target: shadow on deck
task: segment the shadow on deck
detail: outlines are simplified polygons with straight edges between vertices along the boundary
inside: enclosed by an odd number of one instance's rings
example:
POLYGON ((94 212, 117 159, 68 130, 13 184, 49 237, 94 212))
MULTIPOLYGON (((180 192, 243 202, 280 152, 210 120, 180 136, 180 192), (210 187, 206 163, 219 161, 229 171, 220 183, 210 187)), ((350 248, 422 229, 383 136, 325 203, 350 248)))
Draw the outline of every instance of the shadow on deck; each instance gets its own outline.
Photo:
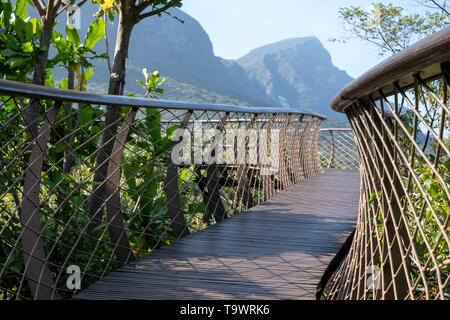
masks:
POLYGON ((77 295, 76 299, 314 299, 317 285, 327 265, 356 225, 359 196, 359 172, 334 169, 327 169, 325 174, 302 182, 280 193, 268 201, 230 219, 184 238, 170 245, 160 248, 147 257, 118 269, 77 295))

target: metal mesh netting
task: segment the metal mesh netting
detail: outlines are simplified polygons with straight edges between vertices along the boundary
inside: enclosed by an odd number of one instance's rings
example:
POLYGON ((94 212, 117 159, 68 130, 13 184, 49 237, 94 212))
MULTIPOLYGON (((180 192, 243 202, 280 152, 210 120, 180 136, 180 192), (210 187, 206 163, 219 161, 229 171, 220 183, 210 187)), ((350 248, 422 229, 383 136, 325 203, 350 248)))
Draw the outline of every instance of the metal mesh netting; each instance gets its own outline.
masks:
POLYGON ((320 161, 323 167, 344 169, 347 170, 359 170, 359 162, 358 151, 353 134, 352 129, 336 128, 331 128, 327 129, 321 129, 318 138, 318 148, 320 161))
POLYGON ((346 111, 356 137, 361 163, 361 194, 358 223, 350 251, 327 286, 326 297, 333 299, 450 299, 450 227, 449 223, 450 177, 449 109, 448 92, 450 80, 448 65, 442 64, 441 74, 425 81, 418 74, 414 74, 414 85, 404 88, 395 81, 389 94, 381 89, 371 94, 368 99, 352 104, 346 111))
MULTIPOLYGON (((263 108, 253 112, 191 108, 158 108, 130 105, 106 107, 103 103, 75 103, 67 98, 65 102, 16 94, 1 93, 0 151, 1 184, 0 190, 0 299, 46 299, 69 298, 123 264, 146 255, 158 248, 265 201, 279 191, 310 176, 322 173, 317 153, 317 138, 322 118, 297 112, 287 113, 266 112, 263 108), (27 121, 30 105, 40 103, 40 114, 36 123, 38 130, 33 134, 27 121), (81 272, 80 286, 71 286, 68 278, 75 267, 81 272), (269 164, 261 158, 260 149, 268 150, 269 157, 277 155, 269 164), (222 149, 228 160, 220 162, 210 160, 217 157, 222 149), (108 115, 113 110, 119 115, 112 122, 108 115), (229 140, 225 139, 234 131, 241 132, 229 140), (188 145, 189 149, 180 148, 181 144, 188 145), (253 137, 249 132, 259 132, 253 137), (200 140, 194 137, 202 133, 200 140)), ((57 91, 61 96, 67 91, 57 91)))

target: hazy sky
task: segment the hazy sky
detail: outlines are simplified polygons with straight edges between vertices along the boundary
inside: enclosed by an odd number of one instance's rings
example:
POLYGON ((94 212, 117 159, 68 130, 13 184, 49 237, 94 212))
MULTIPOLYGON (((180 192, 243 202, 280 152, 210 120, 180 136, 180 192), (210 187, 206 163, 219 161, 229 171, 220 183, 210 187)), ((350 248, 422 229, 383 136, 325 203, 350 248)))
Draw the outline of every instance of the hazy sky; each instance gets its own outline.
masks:
MULTIPOLYGON (((338 17, 338 8, 353 5, 367 9, 375 1, 357 0, 266 0, 184 0, 182 10, 196 19, 203 27, 209 35, 214 47, 215 54, 224 58, 231 59, 239 58, 251 50, 260 46, 293 37, 314 36, 318 37, 331 55, 334 63, 338 68, 345 70, 353 77, 357 77, 384 59, 378 56, 375 48, 363 42, 353 41, 344 44, 329 42, 330 38, 338 38, 343 32, 342 24, 338 17)), ((407 10, 418 11, 418 5, 412 0, 390 0, 382 3, 391 3, 404 6, 407 10)))

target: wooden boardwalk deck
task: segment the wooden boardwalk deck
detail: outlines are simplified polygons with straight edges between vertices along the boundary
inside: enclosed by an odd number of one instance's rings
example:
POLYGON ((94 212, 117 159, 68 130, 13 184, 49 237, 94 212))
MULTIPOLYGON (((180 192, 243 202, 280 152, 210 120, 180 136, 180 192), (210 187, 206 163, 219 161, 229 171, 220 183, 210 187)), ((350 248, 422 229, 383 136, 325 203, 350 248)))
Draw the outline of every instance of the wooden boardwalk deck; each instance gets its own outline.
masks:
POLYGON ((294 299, 314 299, 317 285, 327 265, 346 238, 352 231, 356 222, 359 197, 359 172, 328 169, 325 175, 314 177, 280 193, 265 203, 233 217, 226 221, 212 226, 205 230, 188 236, 170 245, 160 248, 149 256, 115 271, 80 293, 76 298, 81 299, 294 299))

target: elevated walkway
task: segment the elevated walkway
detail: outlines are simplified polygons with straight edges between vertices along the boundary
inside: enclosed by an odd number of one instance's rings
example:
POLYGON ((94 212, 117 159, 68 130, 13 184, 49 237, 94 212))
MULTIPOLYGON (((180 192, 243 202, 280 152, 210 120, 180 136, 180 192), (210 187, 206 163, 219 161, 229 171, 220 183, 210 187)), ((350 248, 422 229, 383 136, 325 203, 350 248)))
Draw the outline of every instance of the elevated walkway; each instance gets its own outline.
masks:
POLYGON ((314 299, 317 285, 326 267, 356 225, 359 195, 359 172, 334 169, 326 169, 326 173, 309 179, 279 193, 268 201, 249 210, 155 251, 148 256, 115 271, 83 291, 74 298, 81 299, 314 299))

